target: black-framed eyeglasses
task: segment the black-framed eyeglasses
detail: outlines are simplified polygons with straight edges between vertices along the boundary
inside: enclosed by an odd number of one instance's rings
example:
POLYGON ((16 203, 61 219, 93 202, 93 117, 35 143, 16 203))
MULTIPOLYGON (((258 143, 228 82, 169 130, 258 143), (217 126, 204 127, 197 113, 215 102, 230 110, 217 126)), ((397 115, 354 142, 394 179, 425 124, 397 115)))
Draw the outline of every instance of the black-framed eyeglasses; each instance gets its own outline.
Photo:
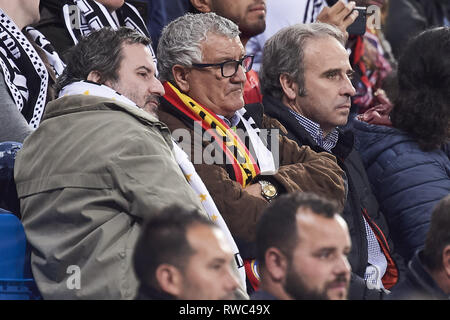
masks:
POLYGON ((220 66, 221 70, 221 73, 223 77, 227 78, 231 77, 235 75, 237 71, 239 66, 243 67, 245 73, 246 73, 251 70, 253 62, 254 56, 255 55, 245 55, 242 59, 238 60, 232 60, 226 61, 222 63, 208 64, 199 64, 193 63, 192 66, 196 68, 202 68, 220 66))

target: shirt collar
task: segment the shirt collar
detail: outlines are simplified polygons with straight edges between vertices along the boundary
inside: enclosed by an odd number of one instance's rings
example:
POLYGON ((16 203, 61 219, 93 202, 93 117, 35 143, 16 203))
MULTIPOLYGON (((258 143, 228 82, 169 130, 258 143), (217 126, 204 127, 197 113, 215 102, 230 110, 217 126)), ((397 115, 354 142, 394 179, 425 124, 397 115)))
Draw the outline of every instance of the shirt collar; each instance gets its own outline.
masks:
POLYGON ((240 121, 240 119, 236 112, 230 119, 227 118, 221 115, 216 114, 218 115, 217 116, 225 122, 230 128, 233 127, 237 126, 237 125, 240 121))
POLYGON ((287 109, 292 113, 299 123, 312 137, 315 142, 321 147, 329 152, 335 147, 338 141, 339 134, 336 128, 331 131, 330 133, 323 137, 323 131, 320 126, 320 125, 313 121, 303 116, 291 109, 287 109))

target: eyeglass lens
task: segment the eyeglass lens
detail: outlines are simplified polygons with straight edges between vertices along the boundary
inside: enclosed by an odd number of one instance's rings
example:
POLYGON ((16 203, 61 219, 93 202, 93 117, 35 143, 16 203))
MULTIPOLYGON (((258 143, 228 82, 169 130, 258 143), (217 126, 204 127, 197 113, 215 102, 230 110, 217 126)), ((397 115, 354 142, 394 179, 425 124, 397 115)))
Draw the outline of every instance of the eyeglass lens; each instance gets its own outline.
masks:
POLYGON ((250 71, 252 64, 252 56, 248 56, 243 59, 242 64, 241 61, 230 61, 228 62, 223 65, 222 72, 224 77, 230 77, 234 75, 237 71, 239 65, 242 65, 244 69, 244 73, 250 71))

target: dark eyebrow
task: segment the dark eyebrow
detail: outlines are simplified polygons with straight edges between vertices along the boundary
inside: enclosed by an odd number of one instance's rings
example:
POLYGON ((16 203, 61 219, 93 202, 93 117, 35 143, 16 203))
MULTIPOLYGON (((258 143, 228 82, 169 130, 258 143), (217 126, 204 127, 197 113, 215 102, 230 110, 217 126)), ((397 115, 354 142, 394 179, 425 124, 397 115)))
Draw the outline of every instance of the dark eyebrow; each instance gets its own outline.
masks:
POLYGON ((135 69, 137 71, 141 69, 143 69, 148 72, 151 72, 151 69, 150 69, 145 66, 140 66, 135 69))
POLYGON ((316 255, 319 255, 326 252, 332 252, 336 251, 336 248, 334 247, 321 247, 314 251, 315 256, 316 255))
POLYGON ((341 69, 337 68, 335 69, 329 69, 324 72, 323 71, 323 75, 334 74, 332 73, 337 73, 341 72, 341 69))
MULTIPOLYGON (((342 69, 336 68, 337 69, 332 69, 326 70, 326 71, 321 74, 323 75, 327 75, 339 73, 343 70, 342 69)), ((350 69, 345 72, 348 75, 352 75, 356 72, 354 70, 350 69)))
MULTIPOLYGON (((318 255, 326 252, 328 253, 332 253, 337 251, 339 249, 335 247, 322 247, 318 249, 313 253, 318 255)), ((351 249, 351 246, 346 246, 344 249, 344 253, 349 253, 351 249)))
POLYGON ((214 259, 210 261, 210 264, 213 264, 218 263, 223 264, 227 262, 226 259, 222 258, 216 258, 218 257, 214 258, 212 258, 214 259))

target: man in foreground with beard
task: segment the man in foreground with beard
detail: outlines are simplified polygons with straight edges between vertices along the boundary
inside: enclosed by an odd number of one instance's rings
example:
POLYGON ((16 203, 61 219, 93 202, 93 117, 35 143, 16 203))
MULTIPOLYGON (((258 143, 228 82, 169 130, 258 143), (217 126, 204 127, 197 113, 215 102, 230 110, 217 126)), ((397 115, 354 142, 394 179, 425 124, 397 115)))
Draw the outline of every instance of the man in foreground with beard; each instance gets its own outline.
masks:
POLYGON ((351 268, 347 258, 351 248, 351 242, 346 222, 339 214, 334 203, 328 201, 312 193, 294 193, 282 196, 271 204, 262 215, 257 226, 256 236, 257 248, 257 258, 261 280, 259 290, 251 296, 252 300, 339 300, 347 299, 351 268))

